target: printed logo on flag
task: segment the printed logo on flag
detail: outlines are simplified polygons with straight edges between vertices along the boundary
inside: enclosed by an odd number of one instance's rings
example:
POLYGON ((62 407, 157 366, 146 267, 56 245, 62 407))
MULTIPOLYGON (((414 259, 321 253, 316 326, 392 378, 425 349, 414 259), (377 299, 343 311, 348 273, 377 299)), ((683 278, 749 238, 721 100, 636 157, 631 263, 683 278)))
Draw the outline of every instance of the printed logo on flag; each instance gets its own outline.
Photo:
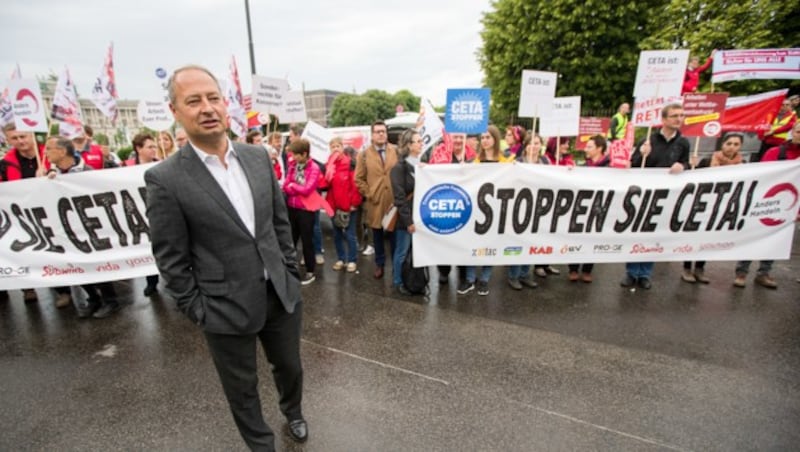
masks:
POLYGON ((420 207, 420 214, 424 225, 433 232, 444 235, 456 232, 464 227, 470 219, 472 211, 472 203, 470 197, 464 189, 454 184, 440 184, 431 188, 423 197, 420 207))
POLYGON ((796 210, 799 196, 797 188, 793 185, 789 183, 780 183, 770 188, 765 194, 762 201, 755 204, 754 209, 749 216, 758 218, 761 223, 767 226, 777 226, 785 223, 785 219, 773 218, 772 215, 780 213, 782 210, 780 205, 784 204, 785 199, 774 199, 780 194, 787 193, 792 195, 791 204, 784 210, 796 210))
POLYGON ((445 130, 449 133, 475 134, 485 132, 488 127, 490 89, 447 89, 447 102, 445 118, 445 130))

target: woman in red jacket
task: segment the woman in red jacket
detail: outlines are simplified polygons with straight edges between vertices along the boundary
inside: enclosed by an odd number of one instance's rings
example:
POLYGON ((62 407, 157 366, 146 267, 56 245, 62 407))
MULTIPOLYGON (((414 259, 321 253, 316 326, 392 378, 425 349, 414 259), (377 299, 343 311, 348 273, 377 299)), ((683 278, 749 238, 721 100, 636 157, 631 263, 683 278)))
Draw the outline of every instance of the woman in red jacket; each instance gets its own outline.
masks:
POLYGON ((334 230, 334 242, 338 259, 333 266, 334 270, 339 271, 346 267, 347 272, 354 273, 357 269, 356 261, 358 246, 356 240, 355 228, 356 222, 356 211, 362 200, 354 181, 354 167, 351 163, 351 158, 343 152, 344 148, 342 138, 336 136, 329 142, 331 153, 326 165, 325 179, 327 186, 327 201, 335 213, 333 220, 334 230))

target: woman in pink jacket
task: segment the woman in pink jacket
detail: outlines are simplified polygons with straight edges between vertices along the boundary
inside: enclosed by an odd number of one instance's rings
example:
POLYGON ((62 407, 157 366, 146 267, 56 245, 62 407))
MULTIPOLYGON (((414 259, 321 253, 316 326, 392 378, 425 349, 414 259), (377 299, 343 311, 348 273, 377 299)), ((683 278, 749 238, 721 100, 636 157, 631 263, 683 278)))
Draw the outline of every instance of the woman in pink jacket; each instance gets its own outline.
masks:
POLYGON ((316 191, 321 173, 317 164, 310 159, 310 143, 304 139, 298 139, 289 146, 292 157, 284 183, 283 189, 287 196, 288 214, 292 230, 294 245, 301 237, 306 272, 301 280, 301 284, 306 285, 312 283, 315 279, 314 271, 316 262, 312 239, 315 213, 320 206, 312 207, 309 197, 319 196, 316 191))

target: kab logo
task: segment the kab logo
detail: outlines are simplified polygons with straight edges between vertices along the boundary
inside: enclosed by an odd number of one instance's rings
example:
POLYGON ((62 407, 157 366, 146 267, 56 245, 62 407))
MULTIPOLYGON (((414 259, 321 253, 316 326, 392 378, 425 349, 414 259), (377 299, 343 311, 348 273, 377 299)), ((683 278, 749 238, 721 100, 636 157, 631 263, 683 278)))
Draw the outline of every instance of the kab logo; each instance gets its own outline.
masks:
POLYGON ((504 248, 503 255, 506 256, 518 256, 522 254, 523 247, 519 246, 514 246, 512 247, 508 247, 504 248))
POLYGON ((530 246, 529 251, 529 255, 549 255, 553 253, 553 247, 551 246, 530 246))

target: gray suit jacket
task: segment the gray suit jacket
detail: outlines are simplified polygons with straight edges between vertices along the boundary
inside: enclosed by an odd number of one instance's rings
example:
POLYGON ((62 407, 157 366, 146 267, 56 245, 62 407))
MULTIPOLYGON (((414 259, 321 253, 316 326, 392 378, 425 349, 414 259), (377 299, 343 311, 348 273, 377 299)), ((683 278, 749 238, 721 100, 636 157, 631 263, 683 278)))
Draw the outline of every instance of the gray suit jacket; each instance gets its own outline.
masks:
POLYGON ((234 143, 242 167, 251 188, 255 215, 255 237, 251 235, 211 173, 188 143, 176 154, 145 172, 147 191, 147 215, 149 219, 153 253, 167 290, 177 301, 178 308, 205 331, 220 334, 251 334, 261 330, 266 318, 267 304, 265 269, 286 311, 292 313, 301 299, 295 251, 285 201, 273 171, 270 159, 263 148, 234 143))

